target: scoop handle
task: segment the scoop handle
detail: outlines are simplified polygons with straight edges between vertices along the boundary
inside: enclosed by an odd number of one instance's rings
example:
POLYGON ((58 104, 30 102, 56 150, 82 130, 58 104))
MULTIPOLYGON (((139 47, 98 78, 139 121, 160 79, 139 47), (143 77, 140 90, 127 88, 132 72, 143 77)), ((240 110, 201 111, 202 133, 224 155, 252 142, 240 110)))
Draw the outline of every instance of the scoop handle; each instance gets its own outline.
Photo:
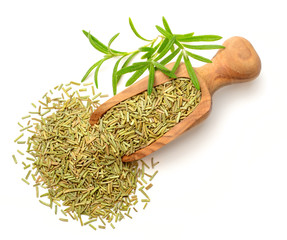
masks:
POLYGON ((259 57, 254 48, 249 41, 244 38, 235 36, 229 39, 224 42, 225 49, 219 50, 212 60, 212 63, 205 65, 199 68, 195 69, 197 75, 204 79, 208 88, 210 93, 212 94, 218 89, 223 86, 228 85, 233 83, 244 82, 249 81, 255 78, 259 75, 261 68, 261 62, 259 57))

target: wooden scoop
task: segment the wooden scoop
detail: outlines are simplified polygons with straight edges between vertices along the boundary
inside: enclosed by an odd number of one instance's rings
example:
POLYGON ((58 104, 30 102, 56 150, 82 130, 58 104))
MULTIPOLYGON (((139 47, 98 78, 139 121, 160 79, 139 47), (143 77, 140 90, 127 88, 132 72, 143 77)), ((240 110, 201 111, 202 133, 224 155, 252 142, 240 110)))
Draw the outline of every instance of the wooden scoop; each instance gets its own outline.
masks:
MULTIPOLYGON (((224 42, 225 49, 219 50, 212 60, 213 62, 194 69, 200 84, 202 95, 200 103, 191 114, 177 124, 156 141, 144 148, 143 148, 128 156, 123 156, 122 161, 127 162, 141 159, 146 156, 159 149, 176 138, 180 135, 206 118, 211 109, 211 96, 217 89, 228 84, 249 81, 255 78, 259 75, 261 68, 261 62, 259 57, 249 41, 241 37, 232 37, 224 42)), ((90 120, 90 124, 95 124, 104 113, 117 104, 135 95, 147 90, 148 76, 147 76, 110 99, 97 108, 92 114, 90 120)), ((159 85, 171 80, 171 79, 158 70, 155 74, 155 86, 159 85)), ((182 63, 176 72, 176 76, 189 78, 185 65, 182 63)), ((172 69, 174 63, 170 63, 165 67, 172 69)))

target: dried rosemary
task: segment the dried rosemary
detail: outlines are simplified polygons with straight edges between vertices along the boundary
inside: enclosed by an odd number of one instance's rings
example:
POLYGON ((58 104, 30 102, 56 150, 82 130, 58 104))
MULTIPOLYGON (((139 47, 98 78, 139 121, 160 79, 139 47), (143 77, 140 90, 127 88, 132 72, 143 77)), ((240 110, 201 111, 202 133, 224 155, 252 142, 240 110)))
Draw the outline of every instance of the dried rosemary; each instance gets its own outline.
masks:
MULTIPOLYGON (((98 99, 107 96, 101 93, 96 94, 91 98, 87 95, 82 97, 77 90, 73 92, 71 85, 81 92, 87 92, 88 88, 74 83, 66 84, 67 89, 61 84, 57 89, 61 97, 56 97, 52 91, 47 92, 39 103, 38 112, 33 112, 33 116, 28 122, 26 127, 19 123, 21 134, 14 141, 18 143, 27 133, 28 137, 19 146, 27 146, 26 152, 30 155, 23 162, 24 169, 28 169, 22 181, 29 186, 28 177, 32 176, 36 193, 40 203, 52 209, 56 203, 55 213, 58 207, 62 207, 61 212, 66 216, 60 221, 67 221, 69 216, 74 220, 80 221, 81 225, 88 225, 93 228, 91 223, 97 220, 101 222, 98 229, 104 229, 108 226, 114 227, 112 221, 117 222, 126 217, 132 219, 130 211, 140 201, 144 206, 144 210, 151 199, 144 190, 148 190, 154 185, 150 183, 158 172, 157 170, 149 174, 144 171, 153 169, 158 164, 151 161, 151 166, 143 161, 124 163, 120 160, 123 155, 128 155, 141 148, 149 145, 190 114, 200 102, 201 92, 195 88, 190 79, 179 78, 158 86, 154 88, 150 95, 144 92, 116 105, 103 115, 98 124, 91 126, 89 122, 90 115, 100 104, 98 99), (83 223, 82 217, 88 218, 83 223), (142 185, 138 190, 137 184, 142 185), (46 202, 41 200, 47 198, 46 202)), ((25 155, 22 151, 17 150, 20 155, 25 155)), ((15 154, 12 159, 17 163, 15 154)), ((94 95, 94 89, 92 85, 91 90, 94 95)))
MULTIPOLYGON (((90 114, 99 104, 98 96, 101 98, 107 96, 100 93, 92 98, 80 96, 78 91, 73 92, 69 89, 62 88, 62 83, 58 88, 61 97, 54 97, 55 93, 49 91, 44 95, 37 112, 38 116, 31 118, 26 127, 21 124, 20 132, 24 131, 28 136, 25 142, 27 148, 25 153, 30 155, 23 160, 24 169, 29 169, 22 181, 29 185, 28 178, 32 176, 37 197, 40 197, 39 202, 50 208, 55 204, 55 213, 62 206, 61 212, 66 216, 59 219, 66 222, 69 215, 73 220, 79 220, 82 226, 99 219, 103 224, 98 227, 104 229, 107 221, 113 229, 112 221, 119 221, 126 217, 131 218, 130 211, 138 201, 136 190, 139 176, 146 184, 141 172, 147 168, 139 169, 139 163, 122 163, 121 156, 124 152, 120 149, 114 135, 106 134, 99 129, 103 126, 97 125, 92 127, 89 123, 90 114), (88 218, 84 225, 82 217, 88 218), (44 197, 47 201, 41 201, 44 197), (136 195, 136 199, 131 197, 136 195)), ((16 140, 17 141, 24 136, 23 132, 16 140)), ((16 157, 12 154, 13 160, 17 163, 16 157)), ((23 151, 17 150, 19 154, 24 155, 23 151)), ((95 91, 92 85, 91 92, 95 91)), ((82 87, 72 82, 71 84, 82 87)), ((147 164, 142 162, 142 167, 147 164)))
POLYGON ((149 145, 158 139, 179 122, 189 115, 196 107, 199 103, 201 98, 201 92, 195 88, 190 79, 184 78, 180 78, 167 82, 164 84, 154 87, 150 96, 145 92, 137 95, 118 104, 105 113, 99 121, 99 124, 95 127, 102 137, 106 143, 110 145, 113 151, 119 151, 120 156, 129 155, 140 149, 149 145))

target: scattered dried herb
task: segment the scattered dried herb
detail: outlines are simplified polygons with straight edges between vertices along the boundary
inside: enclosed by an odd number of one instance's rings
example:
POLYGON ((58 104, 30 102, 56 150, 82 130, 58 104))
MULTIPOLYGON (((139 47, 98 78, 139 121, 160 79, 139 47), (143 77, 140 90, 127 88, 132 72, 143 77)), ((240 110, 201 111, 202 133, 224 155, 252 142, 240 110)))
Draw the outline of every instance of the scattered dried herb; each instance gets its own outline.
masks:
POLYGON ((59 219, 59 220, 64 222, 68 222, 68 219, 60 218, 59 219))
POLYGON ((92 229, 97 230, 96 227, 91 224, 88 225, 92 228, 92 229))
POLYGON ((16 165, 18 163, 16 158, 15 155, 12 155, 12 157, 16 165))
MULTIPOLYGON (((88 96, 80 96, 79 92, 63 88, 62 84, 53 88, 60 91, 60 97, 48 95, 56 93, 49 91, 43 96, 43 100, 39 102, 40 106, 34 116, 28 123, 26 127, 18 123, 27 138, 25 142, 27 156, 22 163, 25 169, 29 169, 22 181, 29 185, 28 179, 31 175, 34 182, 33 186, 36 190, 36 198, 40 197, 39 202, 52 209, 55 203, 55 215, 60 210, 66 216, 80 222, 82 226, 86 225, 98 220, 103 223, 98 228, 106 228, 106 220, 113 229, 112 221, 121 221, 125 216, 131 219, 130 210, 138 201, 136 192, 139 175, 145 183, 142 172, 150 167, 144 162, 125 163, 121 162, 121 155, 126 153, 119 149, 118 140, 109 132, 107 136, 100 125, 90 126, 89 121, 90 114, 100 103, 98 97, 102 98, 108 96, 100 93, 92 98, 88 96), (83 223, 82 217, 88 220, 83 223), (24 162, 28 160, 30 164, 24 162), (139 169, 141 164, 143 169, 139 169)), ((77 87, 82 87, 74 82, 70 83, 77 87)), ((24 136, 23 132, 16 140, 17 141, 24 136)), ((61 221, 68 221, 68 218, 60 218, 61 221)), ((13 160, 17 163, 16 157, 12 154, 13 160)), ((17 150, 23 156, 23 151, 17 150)), ((93 93, 93 85, 90 89, 93 93)))
MULTIPOLYGON (((20 138, 24 136, 24 133, 23 133, 15 139, 14 142, 17 142, 20 138)), ((22 127, 23 129, 23 126, 22 127)))
POLYGON ((22 178, 21 180, 27 184, 27 185, 31 185, 30 184, 26 179, 22 178))
POLYGON ((150 183, 149 185, 144 188, 147 190, 148 190, 154 185, 150 183))

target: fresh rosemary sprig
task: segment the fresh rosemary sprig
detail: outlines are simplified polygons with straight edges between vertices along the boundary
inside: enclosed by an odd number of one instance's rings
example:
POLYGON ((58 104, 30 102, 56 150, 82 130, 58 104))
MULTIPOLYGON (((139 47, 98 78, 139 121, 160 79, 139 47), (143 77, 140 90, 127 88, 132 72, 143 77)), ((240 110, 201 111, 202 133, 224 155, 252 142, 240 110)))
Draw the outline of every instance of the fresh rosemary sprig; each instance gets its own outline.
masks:
POLYGON ((85 81, 86 79, 94 69, 94 81, 97 88, 98 88, 98 73, 102 64, 109 59, 114 58, 118 58, 118 59, 113 68, 112 79, 113 93, 116 94, 117 90, 117 86, 122 75, 129 73, 133 73, 126 83, 126 86, 131 86, 147 69, 149 72, 148 89, 148 94, 151 94, 153 88, 155 71, 158 70, 162 72, 170 78, 176 78, 175 73, 183 57, 183 59, 192 82, 197 89, 201 89, 199 83, 191 63, 190 61, 190 57, 202 62, 211 63, 212 61, 206 58, 188 51, 190 50, 208 50, 225 48, 221 45, 195 45, 187 44, 185 43, 198 42, 213 42, 221 39, 222 37, 215 35, 204 35, 194 36, 194 33, 180 34, 173 34, 165 18, 162 18, 164 29, 156 24, 156 28, 160 34, 156 38, 149 40, 141 36, 135 28, 131 18, 129 18, 129 25, 136 36, 142 40, 148 42, 147 44, 134 51, 128 52, 117 51, 111 48, 111 45, 115 39, 119 36, 119 33, 115 34, 110 40, 107 45, 104 44, 88 32, 83 30, 83 32, 93 47, 97 50, 105 54, 102 59, 97 62, 90 67, 84 76, 81 81, 85 81), (164 66, 177 56, 177 58, 174 66, 171 71, 164 66), (139 54, 142 54, 141 59, 144 60, 130 64, 134 57, 139 54), (126 59, 120 68, 119 66, 123 59, 126 59))

